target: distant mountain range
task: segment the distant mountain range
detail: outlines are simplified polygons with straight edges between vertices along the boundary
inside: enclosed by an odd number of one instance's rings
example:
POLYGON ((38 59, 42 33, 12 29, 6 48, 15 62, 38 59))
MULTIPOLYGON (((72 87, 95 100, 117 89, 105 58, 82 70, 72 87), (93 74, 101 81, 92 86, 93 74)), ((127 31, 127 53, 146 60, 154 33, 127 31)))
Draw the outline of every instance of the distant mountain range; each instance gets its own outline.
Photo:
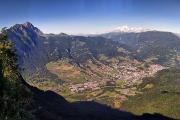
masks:
POLYGON ((81 36, 95 36, 103 34, 112 33, 138 33, 150 31, 156 31, 156 30, 144 28, 142 27, 132 27, 125 25, 124 26, 120 26, 113 29, 107 30, 102 31, 104 32, 98 32, 86 34, 78 34, 81 36))
POLYGON ((104 54, 111 57, 118 56, 129 56, 140 60, 144 60, 150 58, 155 58, 156 60, 155 62, 165 65, 179 65, 180 43, 180 39, 177 35, 170 32, 151 31, 140 28, 128 28, 127 26, 119 28, 112 32, 93 36, 92 37, 76 36, 68 35, 64 33, 58 34, 46 34, 42 33, 39 29, 34 27, 31 23, 27 22, 23 24, 17 24, 5 30, 8 34, 10 39, 15 43, 15 47, 19 56, 19 62, 24 70, 29 72, 27 73, 31 73, 30 71, 38 70, 40 68, 50 61, 65 58, 70 58, 79 63, 86 61, 88 59, 97 59, 100 54, 104 54), (121 47, 130 52, 130 54, 119 53, 116 49, 121 47))
POLYGON ((111 33, 107 33, 100 36, 102 36, 109 39, 128 45, 130 48, 134 49, 135 55, 136 53, 137 58, 144 59, 151 57, 157 57, 158 59, 158 61, 156 62, 163 64, 169 64, 171 59, 173 58, 175 61, 172 60, 172 62, 176 62, 177 59, 175 58, 179 56, 179 38, 177 35, 170 32, 151 31, 146 31, 148 32, 132 33, 117 33, 115 32, 111 33))

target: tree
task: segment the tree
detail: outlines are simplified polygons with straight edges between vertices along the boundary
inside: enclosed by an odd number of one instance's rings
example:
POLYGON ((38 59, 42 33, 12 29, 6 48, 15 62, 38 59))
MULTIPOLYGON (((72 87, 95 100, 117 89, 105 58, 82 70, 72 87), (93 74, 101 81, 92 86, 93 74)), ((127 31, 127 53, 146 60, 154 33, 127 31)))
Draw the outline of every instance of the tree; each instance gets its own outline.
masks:
POLYGON ((0 109, 0 120, 26 120, 31 119, 33 118, 31 113, 26 110, 27 105, 29 105, 29 102, 26 101, 30 101, 31 97, 30 93, 27 89, 25 85, 23 85, 22 80, 22 78, 18 70, 18 66, 16 63, 17 61, 15 51, 13 48, 13 46, 12 42, 8 41, 7 36, 6 34, 0 34, 0 109))

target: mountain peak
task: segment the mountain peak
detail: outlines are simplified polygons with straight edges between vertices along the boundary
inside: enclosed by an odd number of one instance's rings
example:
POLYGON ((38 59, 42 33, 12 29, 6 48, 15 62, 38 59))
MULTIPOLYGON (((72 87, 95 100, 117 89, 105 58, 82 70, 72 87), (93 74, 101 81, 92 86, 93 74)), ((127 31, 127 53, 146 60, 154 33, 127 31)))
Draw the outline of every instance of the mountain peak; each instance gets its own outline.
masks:
POLYGON ((26 23, 22 24, 23 26, 28 27, 34 27, 32 23, 28 22, 24 22, 26 23))
POLYGON ((35 28, 32 23, 28 22, 26 22, 22 24, 16 24, 10 28, 22 28, 20 29, 27 28, 35 28))
POLYGON ((126 25, 125 26, 121 26, 114 29, 112 32, 135 32, 136 33, 141 32, 150 31, 150 29, 146 29, 141 27, 130 27, 126 25))
POLYGON ((68 34, 61 32, 63 33, 58 34, 61 36, 67 36, 68 34))
POLYGON ((22 24, 16 24, 13 26, 9 28, 9 30, 18 31, 29 31, 30 33, 30 31, 35 33, 39 35, 42 35, 43 33, 31 23, 30 22, 26 22, 22 24))

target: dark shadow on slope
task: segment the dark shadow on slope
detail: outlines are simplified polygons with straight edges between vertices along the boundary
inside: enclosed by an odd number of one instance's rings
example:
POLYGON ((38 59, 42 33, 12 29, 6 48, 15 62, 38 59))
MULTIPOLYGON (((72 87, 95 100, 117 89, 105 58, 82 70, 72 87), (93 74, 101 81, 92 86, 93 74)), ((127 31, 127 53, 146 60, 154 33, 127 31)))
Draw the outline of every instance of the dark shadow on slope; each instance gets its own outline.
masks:
POLYGON ((45 91, 45 92, 29 85, 24 81, 22 82, 32 91, 34 98, 33 96, 34 102, 34 107, 38 110, 36 110, 35 114, 39 120, 174 120, 174 119, 166 117, 160 114, 150 114, 146 113, 141 116, 137 116, 131 113, 114 109, 105 105, 94 102, 90 102, 86 101, 82 102, 76 102, 70 103, 63 98, 63 97, 52 91, 45 91))

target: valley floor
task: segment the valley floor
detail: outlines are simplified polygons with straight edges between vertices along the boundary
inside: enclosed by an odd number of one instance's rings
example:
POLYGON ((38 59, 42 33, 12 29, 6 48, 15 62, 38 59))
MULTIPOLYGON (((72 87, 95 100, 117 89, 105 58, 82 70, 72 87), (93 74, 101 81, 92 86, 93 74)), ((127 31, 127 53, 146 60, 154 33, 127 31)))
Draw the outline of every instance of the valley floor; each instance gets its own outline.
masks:
POLYGON ((61 79, 65 82, 61 85, 49 80, 38 83, 32 83, 30 84, 44 90, 51 90, 56 92, 66 98, 69 102, 82 101, 95 101, 104 104, 106 104, 114 108, 121 109, 128 109, 131 111, 130 107, 126 107, 126 101, 129 101, 136 96, 143 95, 145 90, 148 90, 154 88, 155 84, 147 83, 144 87, 140 88, 140 86, 146 82, 146 78, 155 76, 158 71, 165 69, 166 68, 162 66, 157 64, 152 64, 145 66, 143 62, 140 62, 136 60, 114 58, 109 60, 105 62, 93 61, 89 60, 86 64, 78 65, 67 59, 60 60, 55 62, 51 62, 46 65, 47 69, 54 74, 55 74, 61 79))

